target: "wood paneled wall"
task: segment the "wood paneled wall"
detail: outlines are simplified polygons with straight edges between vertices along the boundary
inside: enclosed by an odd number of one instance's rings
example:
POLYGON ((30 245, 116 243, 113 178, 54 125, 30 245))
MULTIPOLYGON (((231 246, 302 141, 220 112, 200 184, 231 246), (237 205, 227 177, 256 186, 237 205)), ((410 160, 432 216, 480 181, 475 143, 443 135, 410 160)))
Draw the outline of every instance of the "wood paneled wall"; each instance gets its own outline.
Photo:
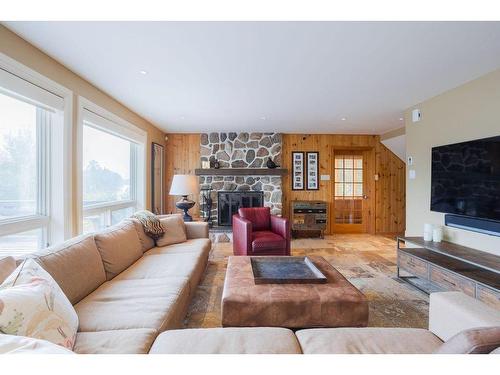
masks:
POLYGON ((379 176, 379 181, 376 182, 376 231, 379 233, 404 233, 406 225, 406 198, 405 194, 406 190, 406 167, 405 163, 381 143, 378 143, 376 151, 376 172, 379 176))
MULTIPOLYGON (((368 157, 365 166, 368 177, 365 193, 369 198, 369 219, 366 225, 366 232, 371 233, 403 233, 405 228, 405 163, 379 142, 379 136, 372 135, 300 134, 284 134, 282 160, 283 167, 291 170, 291 159, 292 151, 318 151, 320 158, 320 174, 331 176, 329 181, 320 181, 320 189, 316 191, 292 191, 291 186, 291 176, 287 175, 283 180, 283 215, 289 217, 291 201, 296 200, 322 200, 329 203, 330 216, 334 209, 333 188, 333 155, 336 150, 354 149, 367 151, 368 157), (375 182, 375 174, 379 174, 379 180, 375 182)), ((330 227, 327 233, 332 233, 332 222, 330 218, 330 227)))
MULTIPOLYGON (((177 196, 172 196, 168 195, 174 173, 175 174, 194 174, 196 168, 200 168, 200 134, 179 134, 167 134, 166 149, 165 155, 166 159, 165 164, 166 168, 165 172, 166 180, 166 213, 182 212, 175 207, 175 202, 181 198, 177 196)), ((198 197, 191 197, 198 203, 190 210, 190 214, 195 217, 199 215, 198 197)))
MULTIPOLYGON (((320 156, 320 174, 330 175, 330 181, 320 181, 320 189, 316 191, 292 191, 291 186, 290 174, 283 178, 283 215, 289 218, 289 209, 292 200, 323 200, 329 203, 330 213, 333 209, 333 154, 335 149, 353 149, 366 150, 369 156, 365 166, 369 178, 366 193, 370 198, 370 219, 366 228, 368 233, 400 233, 405 231, 405 164, 380 142, 379 136, 371 135, 339 135, 329 134, 325 135, 315 134, 283 134, 282 167, 291 170, 291 151, 318 151, 320 156), (375 181, 375 174, 379 174, 379 180, 375 181)), ((168 192, 173 174, 194 174, 194 169, 200 167, 200 134, 167 134, 168 138, 166 146, 166 208, 167 212, 177 212, 175 201, 180 198, 168 196, 168 192)), ((197 204, 190 212, 196 217, 199 213, 199 208, 197 204)))

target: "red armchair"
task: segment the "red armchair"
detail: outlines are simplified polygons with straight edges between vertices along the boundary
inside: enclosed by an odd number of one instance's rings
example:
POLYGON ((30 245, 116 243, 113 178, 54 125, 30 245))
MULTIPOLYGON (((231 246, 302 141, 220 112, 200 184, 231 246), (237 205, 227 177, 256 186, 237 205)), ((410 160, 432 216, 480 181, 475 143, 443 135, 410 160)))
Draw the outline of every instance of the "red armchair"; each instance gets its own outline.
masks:
POLYGON ((232 219, 233 237, 233 249, 234 255, 290 255, 290 246, 291 234, 288 220, 271 214, 269 207, 256 207, 252 208, 239 208, 238 214, 233 215, 232 219))

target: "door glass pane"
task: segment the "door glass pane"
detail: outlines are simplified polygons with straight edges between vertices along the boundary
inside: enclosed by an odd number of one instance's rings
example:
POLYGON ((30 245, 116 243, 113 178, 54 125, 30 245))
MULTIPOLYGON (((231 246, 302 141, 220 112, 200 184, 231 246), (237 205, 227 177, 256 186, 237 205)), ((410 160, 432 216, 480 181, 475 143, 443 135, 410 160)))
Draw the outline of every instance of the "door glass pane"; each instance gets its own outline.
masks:
POLYGON ((335 196, 339 197, 343 197, 344 193, 344 184, 340 183, 336 183, 335 186, 335 196))
POLYGON ((353 160, 352 156, 346 156, 344 160, 344 168, 352 168, 354 167, 353 160))
POLYGON ((363 194, 363 184, 361 183, 356 183, 358 184, 354 184, 354 195, 357 197, 361 197, 363 194))
POLYGON ((38 180, 37 171, 37 107, 2 94, 0 94, 0 220, 4 219, 38 214, 37 213, 38 180))
POLYGON ((354 182, 358 182, 362 183, 363 181, 363 170, 355 170, 354 173, 354 182))
POLYGON ((354 168, 358 169, 362 169, 363 167, 362 163, 363 163, 362 157, 356 156, 354 156, 354 168))
POLYGON ((44 230, 41 228, 33 230, 27 231, 5 236, 0 237, 0 254, 11 255, 17 255, 35 252, 37 250, 41 248, 45 247, 44 240, 44 230))
POLYGON ((353 194, 353 184, 345 184, 344 189, 344 196, 349 197, 351 197, 353 194))
POLYGON ((343 176, 344 172, 343 169, 336 169, 335 172, 335 182, 342 182, 344 181, 343 176))
POLYGON ((94 128, 90 126, 84 126, 83 135, 83 207, 95 204, 117 201, 130 200, 134 198, 131 195, 131 177, 132 151, 133 143, 120 137, 108 133, 94 128))
POLYGON ((344 169, 344 174, 345 182, 353 182, 353 170, 351 169, 344 169))

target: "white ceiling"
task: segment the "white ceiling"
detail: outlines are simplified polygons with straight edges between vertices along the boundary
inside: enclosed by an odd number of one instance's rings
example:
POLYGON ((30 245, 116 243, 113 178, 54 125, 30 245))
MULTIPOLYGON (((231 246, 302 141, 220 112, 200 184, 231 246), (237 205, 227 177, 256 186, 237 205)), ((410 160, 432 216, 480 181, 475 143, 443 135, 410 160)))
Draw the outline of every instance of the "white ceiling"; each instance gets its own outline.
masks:
POLYGON ((6 26, 139 114, 166 131, 177 132, 262 130, 294 133, 380 133, 402 126, 400 118, 406 108, 500 67, 500 22, 160 22, 5 22, 6 26))

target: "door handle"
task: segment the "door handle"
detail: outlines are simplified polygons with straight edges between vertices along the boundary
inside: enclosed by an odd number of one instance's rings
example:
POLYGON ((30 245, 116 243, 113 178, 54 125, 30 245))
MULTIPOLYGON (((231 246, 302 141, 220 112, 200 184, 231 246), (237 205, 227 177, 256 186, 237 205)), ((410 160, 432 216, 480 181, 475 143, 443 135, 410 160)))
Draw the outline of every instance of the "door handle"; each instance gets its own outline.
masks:
POLYGON ((368 196, 367 195, 363 195, 363 199, 368 199, 368 196))

